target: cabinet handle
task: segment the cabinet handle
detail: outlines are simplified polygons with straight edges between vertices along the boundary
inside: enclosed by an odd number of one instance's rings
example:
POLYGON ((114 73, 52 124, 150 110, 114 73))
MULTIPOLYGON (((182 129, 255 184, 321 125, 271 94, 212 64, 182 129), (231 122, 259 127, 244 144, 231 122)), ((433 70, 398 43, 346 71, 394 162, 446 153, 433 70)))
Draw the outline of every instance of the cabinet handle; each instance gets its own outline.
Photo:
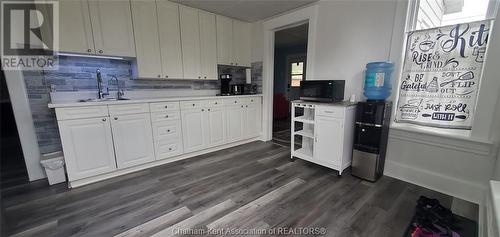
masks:
POLYGON ((203 112, 204 110, 205 109, 200 110, 203 112))
POLYGON ((230 64, 233 65, 233 63, 230 64))
POLYGON ((206 75, 205 77, 204 75, 204 79, 207 79, 206 75))
POLYGON ((238 63, 235 63, 235 65, 238 65, 238 63))
POLYGON ((103 50, 99 50, 99 53, 102 54, 103 52, 103 50))
POLYGON ((166 115, 165 118, 168 118, 169 116, 170 115, 166 115))
POLYGON ((244 106, 248 108, 248 105, 244 106))
POLYGON ((165 105, 165 108, 168 108, 168 105, 165 105))
POLYGON ((234 101, 234 103, 237 103, 237 101, 234 101))
POLYGON ((219 102, 215 102, 216 106, 218 103, 219 102))
POLYGON ((118 118, 116 117, 114 117, 114 120, 118 120, 118 118))
POLYGON ((168 78, 168 75, 165 75, 165 78, 168 78))
POLYGON ((255 101, 253 100, 252 98, 251 102, 255 101))
POLYGON ((208 109, 208 111, 211 111, 211 109, 208 109))
POLYGON ((172 148, 169 148, 169 151, 172 151, 172 148))
POLYGON ((241 105, 241 109, 242 108, 245 106, 241 105))
POLYGON ((103 118, 102 121, 106 121, 106 118, 103 118))
POLYGON ((201 76, 198 76, 198 79, 201 79, 201 76))
POLYGON ((167 132, 170 132, 172 130, 167 130, 167 132))
POLYGON ((93 50, 89 49, 86 51, 90 53, 90 52, 93 50))
POLYGON ((159 78, 162 76, 159 74, 156 76, 159 78))
POLYGON ((195 106, 195 104, 192 104, 192 106, 195 106))

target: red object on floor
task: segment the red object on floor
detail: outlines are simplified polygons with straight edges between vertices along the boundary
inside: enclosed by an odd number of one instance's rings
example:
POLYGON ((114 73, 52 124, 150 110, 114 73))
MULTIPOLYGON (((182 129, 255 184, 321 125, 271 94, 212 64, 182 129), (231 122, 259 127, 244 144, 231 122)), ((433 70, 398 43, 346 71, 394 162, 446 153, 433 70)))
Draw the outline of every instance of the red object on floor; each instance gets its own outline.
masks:
POLYGON ((289 102, 285 96, 284 94, 280 93, 278 94, 274 94, 273 105, 273 119, 283 119, 288 117, 289 113, 289 102))

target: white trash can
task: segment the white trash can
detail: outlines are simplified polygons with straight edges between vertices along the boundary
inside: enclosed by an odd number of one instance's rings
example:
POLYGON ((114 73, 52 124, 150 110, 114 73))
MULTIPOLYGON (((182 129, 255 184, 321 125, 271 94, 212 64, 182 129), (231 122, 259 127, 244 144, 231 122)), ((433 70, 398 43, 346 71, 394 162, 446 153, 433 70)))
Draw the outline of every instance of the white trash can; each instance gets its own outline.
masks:
POLYGON ((66 182, 66 179, 64 165, 64 158, 62 154, 62 152, 56 152, 52 153, 44 154, 42 156, 41 164, 45 169, 47 175, 48 181, 50 185, 66 182))

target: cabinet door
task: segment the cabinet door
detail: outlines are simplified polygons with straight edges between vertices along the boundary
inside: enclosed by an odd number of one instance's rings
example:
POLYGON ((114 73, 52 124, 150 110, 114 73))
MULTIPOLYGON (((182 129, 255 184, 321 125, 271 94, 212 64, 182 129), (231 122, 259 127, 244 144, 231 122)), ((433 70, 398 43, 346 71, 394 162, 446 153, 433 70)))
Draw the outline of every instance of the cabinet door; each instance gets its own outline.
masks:
POLYGON ((207 144, 210 146, 215 146, 224 144, 226 141, 226 116, 224 107, 215 107, 213 108, 209 108, 206 113, 206 118, 204 119, 206 123, 205 125, 207 132, 206 136, 208 139, 207 144))
POLYGON ((77 1, 59 1, 59 36, 60 34, 59 43, 59 50, 63 52, 94 54, 94 44, 91 25, 89 9, 87 0, 79 0, 77 1))
POLYGON ((138 77, 143 78, 156 78, 161 77, 161 73, 162 63, 160 55, 160 44, 158 36, 158 32, 156 10, 156 5, 154 1, 142 0, 131 0, 131 6, 133 21, 135 45, 136 50, 137 70, 138 77))
POLYGON ((259 136, 261 132, 261 105, 256 103, 252 104, 247 105, 246 110, 246 117, 247 119, 245 129, 246 127, 246 135, 248 138, 255 137, 259 136))
POLYGON ((233 105, 235 106, 230 106, 226 107, 226 114, 227 134, 227 138, 228 142, 232 142, 236 141, 241 140, 244 138, 245 130, 245 110, 242 105, 233 105))
POLYGON ((143 114, 137 114, 112 116, 111 120, 117 165, 119 169, 130 167, 150 162, 155 160, 150 113, 145 113, 143 114))
POLYGON ((216 15, 217 35, 217 60, 218 64, 230 65, 234 64, 232 56, 233 44, 233 20, 229 18, 222 16, 216 15))
POLYGON ((156 0, 157 8, 159 31, 159 36, 161 52, 162 72, 164 78, 183 79, 183 71, 180 28, 179 21, 179 5, 166 0, 156 0))
POLYGON ((200 50, 200 40, 199 21, 198 10, 193 8, 183 6, 179 6, 180 14, 180 21, 182 52, 184 78, 189 79, 201 79, 200 66, 201 59, 200 50))
POLYGON ((199 14, 200 36, 201 50, 201 76, 205 79, 210 79, 215 80, 218 78, 217 71, 217 51, 216 28, 216 15, 206 12, 200 11, 199 14))
POLYGON ((314 159, 329 163, 333 165, 340 165, 342 152, 343 142, 343 121, 340 119, 330 118, 326 117, 316 116, 315 123, 314 131, 316 136, 314 148, 314 159))
POLYGON ((89 0, 89 6, 92 25, 92 29, 95 45, 95 54, 111 55, 129 57, 135 57, 135 47, 132 23, 132 19, 130 5, 130 1, 104 0, 89 0))
POLYGON ((181 111, 182 128, 184 151, 186 152, 190 152, 199 150, 205 148, 206 142, 206 134, 204 122, 204 109, 198 108, 196 109, 185 109, 181 111))
POLYGON ((242 66, 246 66, 251 67, 251 41, 250 43, 251 31, 250 25, 251 24, 235 20, 233 22, 233 61, 235 65, 242 66))
POLYGON ((109 117, 102 117, 100 118, 95 118, 79 119, 59 121, 59 130, 66 163, 69 180, 71 181, 93 176, 110 172, 116 170, 115 158, 109 117))

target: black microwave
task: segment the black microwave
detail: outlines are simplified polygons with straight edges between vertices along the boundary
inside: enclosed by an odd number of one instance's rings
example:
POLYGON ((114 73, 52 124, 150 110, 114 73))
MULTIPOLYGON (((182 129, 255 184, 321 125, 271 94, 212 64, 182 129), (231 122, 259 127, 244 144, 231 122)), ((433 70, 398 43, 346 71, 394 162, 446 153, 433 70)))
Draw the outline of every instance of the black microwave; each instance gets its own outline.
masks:
POLYGON ((311 101, 328 102, 332 102, 343 101, 344 97, 345 80, 311 80, 309 81, 302 81, 300 88, 300 99, 302 100, 311 101))

